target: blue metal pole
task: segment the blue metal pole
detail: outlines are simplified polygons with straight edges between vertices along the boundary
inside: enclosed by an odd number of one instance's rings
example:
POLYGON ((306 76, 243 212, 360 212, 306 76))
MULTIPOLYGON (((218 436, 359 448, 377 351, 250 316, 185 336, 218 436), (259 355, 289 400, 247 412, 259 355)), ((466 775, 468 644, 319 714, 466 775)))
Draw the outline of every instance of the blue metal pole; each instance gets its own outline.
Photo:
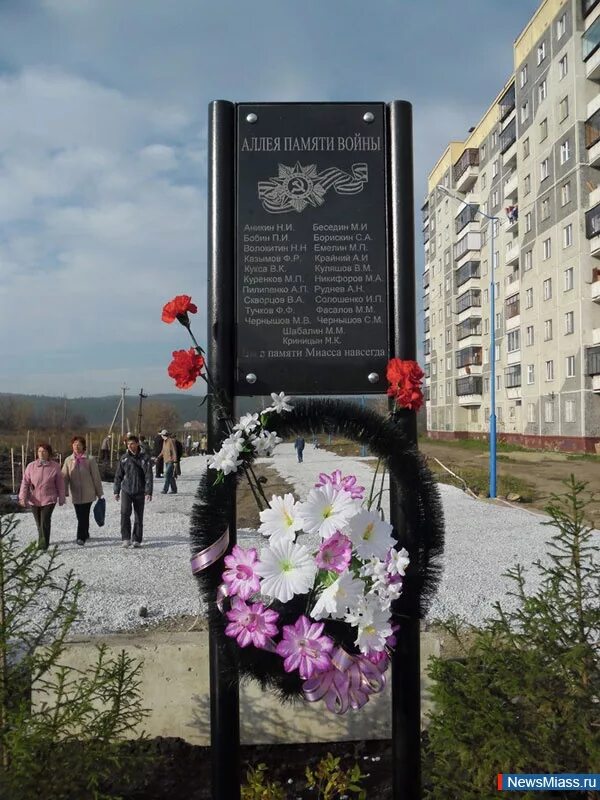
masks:
POLYGON ((491 321, 490 356, 491 370, 490 379, 491 383, 490 392, 489 445, 489 498, 496 498, 496 410, 495 406, 496 386, 496 356, 495 349, 496 345, 495 306, 495 254, 494 250, 495 242, 495 230, 497 218, 490 218, 491 226, 491 235, 490 239, 491 247, 490 292, 490 309, 491 321))

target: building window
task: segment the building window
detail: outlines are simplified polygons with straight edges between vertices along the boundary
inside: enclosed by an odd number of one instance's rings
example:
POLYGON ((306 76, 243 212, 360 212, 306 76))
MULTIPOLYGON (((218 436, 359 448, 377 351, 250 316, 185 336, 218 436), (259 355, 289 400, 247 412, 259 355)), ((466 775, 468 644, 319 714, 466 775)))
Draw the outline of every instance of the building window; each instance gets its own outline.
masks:
POLYGON ((482 174, 481 179, 481 188, 484 189, 486 188, 487 180, 486 174, 482 174))
POLYGON ((570 149, 569 140, 565 140, 560 147, 560 161, 561 165, 565 163, 569 160, 570 154, 570 149))
POLYGON ((520 71, 520 88, 524 87, 528 80, 528 65, 524 64, 520 71))
POLYGON ((495 344, 495 360, 496 362, 500 360, 501 352, 501 348, 500 344, 495 344))
POLYGON ((541 219, 544 220, 548 219, 550 215, 550 201, 549 197, 542 199, 541 208, 541 219))
POLYGON ((452 340, 451 334, 451 330, 449 329, 447 330, 446 331, 446 345, 450 345, 452 340))
POLYGON ((529 250, 524 253, 523 272, 528 271, 532 269, 532 250, 529 250))
POLYGON ((489 318, 485 318, 484 321, 484 334, 487 335, 489 334, 489 318))
POLYGON ((534 326, 532 325, 526 327, 526 345, 531 347, 534 343, 534 326))
POLYGON ((570 181, 568 181, 561 186, 561 206, 564 206, 570 202, 571 198, 571 185, 570 181))
POLYGON ((574 287, 574 275, 573 268, 568 268, 564 270, 564 291, 571 291, 574 287))
POLYGON ((532 213, 528 211, 525 215, 525 232, 530 232, 532 228, 532 213))
POLYGON ((537 52, 537 64, 539 65, 545 59, 546 53, 546 49, 545 42, 543 41, 538 45, 537 52))
POLYGON ((527 408, 527 420, 529 423, 533 423, 536 421, 535 418, 535 404, 533 403, 528 403, 527 408))
POLYGON ((566 377, 569 378, 575 377, 575 356, 571 355, 566 357, 566 377))
POLYGON ((544 400, 544 421, 547 423, 552 423, 554 420, 554 402, 551 400, 544 400))
POLYGON ((574 311, 570 311, 565 313, 564 317, 565 329, 565 333, 566 335, 574 333, 574 311))
POLYGON ((499 165, 498 160, 494 160, 492 164, 492 178, 494 178, 498 175, 498 171, 499 165))
POLYGON ((486 143, 483 143, 480 148, 480 161, 484 161, 486 158, 487 152, 487 148, 486 143))
POLYGON ((567 248, 573 244, 573 225, 570 223, 563 228, 563 248, 567 248))
POLYGON ((566 14, 563 14, 559 19, 556 24, 556 31, 557 39, 562 38, 566 31, 566 14))
POLYGON ((550 360, 545 362, 545 367, 546 381, 554 381, 554 361, 550 360))
POLYGON ((559 122, 565 121, 569 115, 569 106, 568 95, 560 101, 559 106, 559 122))
POLYGON ((444 384, 442 383, 440 383, 439 388, 439 394, 440 400, 443 400, 444 398, 444 384))
POLYGON ((530 174, 529 174, 525 176, 524 181, 524 194, 526 195, 530 193, 531 189, 531 178, 530 174))
POLYGON ((507 352, 514 352, 520 350, 520 329, 508 332, 507 339, 507 352))
POLYGON ((535 380, 535 366, 532 364, 528 365, 527 366, 527 384, 530 385, 534 384, 535 380))
POLYGON ((543 181, 548 177, 549 173, 549 162, 547 157, 540 164, 540 180, 543 181))
POLYGON ((526 291, 526 308, 531 308, 533 305, 533 288, 528 288, 526 291))
POLYGON ((527 101, 521 106, 520 113, 520 119, 521 123, 522 123, 526 122, 529 116, 529 102, 527 101))
POLYGON ((566 53, 559 61, 558 65, 559 73, 559 80, 561 80, 567 75, 568 71, 568 58, 566 53))
POLYGON ((502 386, 502 375, 497 375, 496 378, 496 391, 501 390, 502 386))
POLYGON ((450 371, 452 368, 452 356, 447 356, 446 361, 446 370, 450 371))
POLYGON ((544 320, 544 341, 548 341, 552 340, 553 336, 552 327, 552 319, 544 320))
POLYGON ((434 360, 432 362, 432 375, 435 376, 437 375, 437 362, 438 361, 434 360))
POLYGON ((567 399, 565 402, 565 422, 575 422, 575 400, 571 399, 567 399))
POLYGON ((499 202, 499 193, 497 189, 492 192, 491 198, 491 202, 492 208, 494 208, 498 206, 499 202))
POLYGON ((500 283, 499 281, 494 283, 494 299, 498 299, 500 291, 500 283))
POLYGON ((540 142, 544 141, 547 138, 548 134, 548 123, 547 118, 546 118, 541 121, 540 126, 540 142))
POLYGON ((543 281, 543 298, 545 301, 552 298, 552 279, 548 278, 543 281))
POLYGON ((542 246, 543 254, 543 260, 548 260, 551 256, 551 239, 550 237, 542 241, 543 247, 542 246))
POLYGON ((530 154, 530 146, 529 137, 528 137, 524 140, 523 145, 523 158, 526 159, 530 154))
POLYGON ((538 99, 539 103, 543 102, 547 96, 547 83, 545 79, 540 82, 538 86, 538 99))
POLYGON ((489 363, 489 348, 485 348, 483 354, 483 364, 485 365, 489 363))

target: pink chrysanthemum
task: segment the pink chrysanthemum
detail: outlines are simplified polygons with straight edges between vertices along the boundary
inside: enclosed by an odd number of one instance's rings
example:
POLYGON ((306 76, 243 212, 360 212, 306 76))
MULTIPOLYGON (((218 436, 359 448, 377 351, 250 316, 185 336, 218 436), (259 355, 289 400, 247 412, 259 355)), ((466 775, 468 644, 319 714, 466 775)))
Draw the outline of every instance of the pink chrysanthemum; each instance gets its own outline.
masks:
POLYGON ((329 484, 334 488, 348 493, 354 499, 362 499, 364 495, 365 487, 357 486, 357 478, 354 476, 348 476, 342 477, 341 470, 336 470, 330 475, 323 473, 319 473, 319 480, 315 485, 316 488, 329 484))
POLYGON ((321 635, 325 624, 312 622, 306 616, 301 615, 294 625, 283 626, 283 637, 277 646, 276 652, 284 658, 284 668, 288 673, 298 669, 301 678, 305 680, 310 678, 314 674, 328 669, 330 665, 330 654, 333 648, 333 641, 327 636, 321 635))
POLYGON ((321 569, 332 571, 340 574, 346 570, 350 563, 351 559, 352 544, 349 538, 337 531, 332 536, 323 541, 316 556, 316 560, 317 566, 321 569))
POLYGON ((275 636, 278 631, 276 623, 279 616, 276 612, 266 608, 263 603, 256 603, 249 605, 239 598, 234 598, 231 610, 227 612, 227 617, 230 621, 225 630, 226 635, 236 639, 239 647, 245 647, 251 644, 258 648, 265 648, 268 638, 275 636))
POLYGON ((223 581, 227 586, 229 596, 236 595, 245 601, 260 589, 260 579, 255 570, 257 562, 257 550, 253 548, 246 550, 235 544, 230 555, 226 556, 224 561, 227 568, 223 573, 223 581))

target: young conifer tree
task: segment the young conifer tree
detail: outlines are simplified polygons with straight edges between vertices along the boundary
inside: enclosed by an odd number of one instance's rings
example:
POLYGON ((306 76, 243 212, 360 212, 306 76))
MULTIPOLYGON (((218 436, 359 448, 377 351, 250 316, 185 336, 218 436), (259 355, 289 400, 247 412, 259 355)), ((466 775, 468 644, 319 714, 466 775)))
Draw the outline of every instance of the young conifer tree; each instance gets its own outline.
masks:
MULTIPOLYGON (((61 572, 56 547, 41 553, 34 542, 24 548, 19 546, 15 532, 18 523, 14 516, 0 516, 0 796, 5 800, 24 800, 109 798, 100 788, 123 766, 125 755, 117 741, 137 726, 147 714, 141 706, 140 682, 141 662, 136 662, 123 651, 112 656, 105 646, 99 646, 95 663, 86 670, 78 670, 62 663, 68 633, 77 615, 77 604, 81 586, 72 573, 61 572)), ((128 755, 128 769, 136 770, 128 755)))
MULTIPOLYGON (((491 800, 496 797, 495 776, 499 773, 595 773, 600 763, 600 583, 599 536, 584 522, 586 485, 575 481, 572 475, 565 496, 554 496, 547 510, 556 531, 548 543, 547 558, 532 564, 541 579, 536 590, 528 592, 525 570, 519 564, 508 571, 518 607, 509 611, 496 602, 494 616, 481 628, 471 628, 465 637, 466 628, 455 620, 446 625, 446 631, 462 646, 464 658, 451 660, 433 659, 429 672, 434 681, 433 696, 436 709, 430 724, 426 763, 427 797, 433 800, 457 796, 464 800, 491 800)), ((563 797, 555 791, 535 792, 536 799, 563 797)), ((570 792, 564 797, 584 796, 570 792)))

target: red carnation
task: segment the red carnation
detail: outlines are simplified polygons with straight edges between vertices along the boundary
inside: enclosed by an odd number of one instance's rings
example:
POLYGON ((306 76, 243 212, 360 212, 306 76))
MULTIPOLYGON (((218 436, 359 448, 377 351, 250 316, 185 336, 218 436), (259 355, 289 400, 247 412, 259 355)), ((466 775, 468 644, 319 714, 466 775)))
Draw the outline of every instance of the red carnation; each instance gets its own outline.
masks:
POLYGON ((387 378, 390 385, 387 391, 388 396, 393 397, 398 406, 416 411, 422 406, 423 400, 421 385, 424 374, 417 362, 412 360, 403 360, 394 357, 387 364, 387 378))
POLYGON ((202 373, 202 369, 204 365, 204 358, 196 352, 193 347, 188 350, 179 350, 173 352, 173 359, 168 368, 168 375, 175 380, 176 387, 182 389, 187 389, 191 388, 197 379, 202 373))
POLYGON ((170 324, 177 319, 185 326, 189 326, 189 322, 188 313, 197 313, 197 306, 191 302, 191 297, 187 295, 178 295, 164 305, 162 313, 162 321, 170 324))

